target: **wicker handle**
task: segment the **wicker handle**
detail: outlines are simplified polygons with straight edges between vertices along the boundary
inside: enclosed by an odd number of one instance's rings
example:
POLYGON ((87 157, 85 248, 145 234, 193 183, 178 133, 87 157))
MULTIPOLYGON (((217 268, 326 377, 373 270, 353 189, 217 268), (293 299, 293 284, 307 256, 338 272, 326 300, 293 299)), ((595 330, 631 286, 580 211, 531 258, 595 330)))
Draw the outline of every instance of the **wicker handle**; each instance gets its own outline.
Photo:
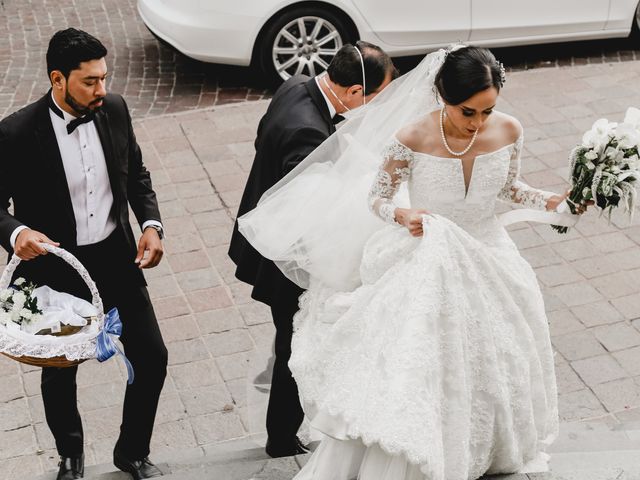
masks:
MULTIPOLYGON (((66 262, 78 272, 90 290, 92 297, 92 303, 98 312, 97 316, 99 328, 104 324, 104 319, 103 304, 96 285, 83 265, 73 254, 61 248, 45 243, 39 243, 43 248, 49 252, 54 254, 62 259, 66 262)), ((22 261, 18 256, 14 254, 5 269, 0 278, 0 291, 8 288, 13 274, 18 265, 22 261)))

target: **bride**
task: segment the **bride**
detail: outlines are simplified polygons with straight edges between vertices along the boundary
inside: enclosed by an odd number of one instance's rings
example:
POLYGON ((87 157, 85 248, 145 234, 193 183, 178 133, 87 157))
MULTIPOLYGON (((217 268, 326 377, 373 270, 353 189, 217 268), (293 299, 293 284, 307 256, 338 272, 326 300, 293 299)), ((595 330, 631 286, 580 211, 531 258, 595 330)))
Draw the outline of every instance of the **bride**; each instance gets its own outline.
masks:
POLYGON ((487 49, 460 46, 430 54, 414 71, 398 80, 361 111, 352 112, 352 118, 288 177, 266 194, 257 208, 239 220, 241 231, 263 255, 273 259, 290 278, 309 290, 300 298, 290 363, 307 415, 314 427, 327 435, 295 480, 468 480, 487 474, 529 471, 547 467, 545 449, 555 438, 559 429, 553 355, 542 296, 533 270, 520 255, 496 214, 497 199, 542 211, 554 211, 567 197, 534 189, 519 180, 523 133, 518 120, 494 109, 505 78, 504 68, 487 49))

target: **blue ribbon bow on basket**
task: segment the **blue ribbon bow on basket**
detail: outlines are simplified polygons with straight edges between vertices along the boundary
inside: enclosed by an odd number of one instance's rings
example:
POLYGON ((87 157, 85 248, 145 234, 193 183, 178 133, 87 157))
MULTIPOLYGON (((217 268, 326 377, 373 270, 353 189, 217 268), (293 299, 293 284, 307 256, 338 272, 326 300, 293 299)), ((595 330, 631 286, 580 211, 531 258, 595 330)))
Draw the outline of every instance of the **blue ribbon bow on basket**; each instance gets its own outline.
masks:
POLYGON ((134 372, 131 364, 116 342, 122 333, 122 325, 117 308, 112 308, 105 316, 104 326, 96 338, 96 343, 97 361, 104 362, 116 354, 121 355, 127 368, 128 376, 128 384, 132 384, 134 380, 134 372))

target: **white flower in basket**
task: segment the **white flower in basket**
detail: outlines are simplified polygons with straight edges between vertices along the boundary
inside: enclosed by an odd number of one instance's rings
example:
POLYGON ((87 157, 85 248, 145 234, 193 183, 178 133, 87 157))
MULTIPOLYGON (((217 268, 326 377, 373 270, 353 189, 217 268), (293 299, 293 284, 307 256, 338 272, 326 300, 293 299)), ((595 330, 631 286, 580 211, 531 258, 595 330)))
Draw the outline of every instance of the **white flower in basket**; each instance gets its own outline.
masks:
POLYGON ((0 353, 21 362, 38 366, 68 367, 89 359, 107 360, 116 353, 122 355, 129 371, 129 382, 133 382, 133 372, 130 364, 114 340, 121 334, 122 328, 117 309, 113 309, 105 315, 101 298, 94 282, 87 271, 75 256, 63 249, 47 244, 40 244, 48 251, 60 257, 76 270, 85 282, 92 295, 91 303, 68 294, 53 290, 46 286, 36 287, 32 284, 26 284, 24 279, 18 278, 14 283, 14 288, 8 288, 11 277, 21 260, 14 254, 0 278, 0 353))

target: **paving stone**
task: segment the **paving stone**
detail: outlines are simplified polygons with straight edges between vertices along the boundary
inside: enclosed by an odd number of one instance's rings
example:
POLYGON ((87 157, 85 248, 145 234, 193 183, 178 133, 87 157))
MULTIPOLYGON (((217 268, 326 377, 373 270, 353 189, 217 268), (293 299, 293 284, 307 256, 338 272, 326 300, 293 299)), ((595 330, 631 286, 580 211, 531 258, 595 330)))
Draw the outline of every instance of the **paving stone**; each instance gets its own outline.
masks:
POLYGON ((550 287, 577 282, 584 280, 584 277, 574 270, 571 266, 564 264, 560 265, 556 265, 548 266, 536 269, 536 274, 539 280, 544 284, 550 287))
POLYGON ((527 262, 534 268, 542 267, 562 263, 562 258, 550 247, 545 245, 543 246, 525 249, 520 252, 527 262))
POLYGON ((608 253, 622 251, 636 246, 634 242, 621 232, 616 232, 594 236, 589 238, 590 242, 594 245, 596 249, 602 253, 608 253))
POLYGON ((159 455, 163 452, 189 448, 197 446, 197 442, 194 435, 192 426, 188 419, 184 419, 176 421, 169 422, 158 425, 154 428, 154 434, 151 441, 151 449, 154 455, 159 455))
POLYGON ((596 396, 588 389, 581 390, 559 395, 559 413, 561 421, 565 422, 578 420, 585 418, 590 418, 606 414, 606 410, 596 396))
POLYGON ((2 472, 3 478, 5 480, 19 480, 27 478, 32 478, 43 473, 43 469, 37 456, 30 456, 28 457, 20 457, 12 458, 0 461, 0 472, 2 472))
POLYGON ((166 395, 162 395, 159 402, 155 424, 156 426, 162 424, 181 420, 187 417, 187 411, 178 393, 174 393, 166 395))
POLYGON ((14 375, 10 375, 0 376, 0 404, 21 398, 26 397, 26 395, 20 375, 16 374, 14 375))
POLYGON ((200 269, 181 272, 176 274, 176 278, 183 292, 193 292, 219 286, 223 282, 216 271, 209 267, 200 269))
POLYGON ((634 407, 640 407, 640 386, 630 378, 625 378, 607 383, 593 386, 593 391, 604 404, 608 411, 613 412, 617 412, 634 407))
POLYGON ((241 353, 217 357, 216 362, 225 381, 233 380, 246 377, 249 371, 249 365, 251 360, 249 352, 239 352, 241 353))
POLYGON ((14 430, 31 425, 31 419, 29 413, 28 403, 26 397, 24 397, 6 402, 0 403, 0 431, 14 430))
POLYGON ((610 299, 621 297, 640 292, 640 271, 636 270, 626 271, 599 277, 592 279, 591 284, 603 295, 610 299))
POLYGON ((571 362, 572 367, 584 381, 588 386, 593 387, 596 385, 619 379, 627 378, 629 376, 612 357, 608 355, 602 355, 598 356, 571 362))
POLYGON ((180 396, 189 416, 194 417, 219 412, 226 411, 233 408, 234 403, 230 393, 224 384, 219 384, 187 390, 180 391, 180 396))
POLYGON ((123 404, 126 385, 125 382, 117 381, 119 382, 104 383, 78 388, 78 406, 84 411, 89 411, 108 407, 119 406, 123 404))
POLYGON ((583 359, 607 353, 603 346, 600 344, 591 331, 582 331, 559 336, 552 338, 552 342, 554 346, 566 359, 571 361, 583 359))
POLYGON ((273 322, 271 312, 269 307, 261 302, 254 301, 248 304, 239 306, 238 308, 246 325, 256 325, 273 322))
POLYGON ((173 276, 170 275, 162 277, 154 278, 148 280, 148 288, 150 295, 154 298, 173 297, 182 293, 178 284, 173 276))
POLYGON ((570 307, 574 307, 579 305, 583 305, 599 301, 603 299, 603 295, 594 288, 590 283, 584 282, 576 282, 549 288, 551 289, 549 290, 556 295, 564 304, 570 307))
POLYGON ((252 350, 255 346, 253 341, 247 329, 243 328, 207 335, 204 339, 210 352, 214 357, 218 357, 252 350))
POLYGON ((178 341, 167 344, 168 352, 169 350, 169 365, 175 365, 202 360, 210 358, 210 356, 202 339, 200 338, 196 338, 190 340, 178 341))
POLYGON ((156 315, 159 320, 185 315, 190 313, 190 308, 184 296, 178 294, 178 296, 162 298, 153 300, 153 304, 156 315))
POLYGON ((572 307, 571 309, 572 313, 587 327, 592 327, 600 325, 611 324, 621 321, 623 319, 619 312, 607 301, 603 301, 599 302, 572 307))
POLYGON ((192 252, 178 253, 174 254, 168 257, 169 263, 173 272, 177 273, 207 268, 212 268, 209 259, 204 250, 197 250, 192 252))
POLYGON ((28 425, 23 427, 2 432, 0 436, 0 459, 4 460, 14 457, 24 457, 35 454, 38 450, 35 432, 33 426, 28 425))
POLYGON ((620 297, 612 300, 613 305, 625 318, 630 320, 640 318, 640 294, 635 293, 624 297, 620 297))
POLYGON ((613 356, 616 360, 630 376, 640 376, 640 347, 635 347, 613 353, 613 356))
POLYGON ((224 308, 231 306, 233 302, 227 291, 224 287, 217 287, 193 292, 188 292, 186 296, 189 303, 195 313, 224 308))
POLYGON ((204 444, 241 437, 245 435, 244 429, 238 415, 234 410, 229 412, 222 412, 191 418, 191 423, 197 440, 199 444, 204 444))
POLYGON ((236 307, 229 307, 220 309, 200 312, 195 315, 202 334, 218 333, 238 328, 241 328, 245 326, 245 322, 239 311, 236 307))
POLYGON ((555 336, 564 335, 569 333, 581 331, 585 329, 584 325, 580 322, 570 310, 556 310, 547 314, 549 323, 551 336, 555 336))
POLYGON ((564 364, 556 367, 556 374, 558 390, 559 395, 585 389, 586 385, 584 383, 569 364, 564 364))
POLYGON ((213 359, 209 359, 200 361, 171 366, 169 368, 169 373, 173 380, 178 390, 185 390, 224 383, 216 363, 213 359))
POLYGON ((193 316, 187 315, 159 321, 159 323, 164 341, 167 343, 196 338, 200 336, 200 332, 193 316))
POLYGON ((629 325, 623 322, 602 326, 594 328, 593 331, 596 337, 609 352, 622 350, 640 345, 640 332, 637 331, 629 325))
POLYGON ((255 303, 251 296, 253 288, 252 286, 241 282, 235 282, 237 283, 230 284, 229 287, 234 304, 240 307, 249 304, 255 303))

